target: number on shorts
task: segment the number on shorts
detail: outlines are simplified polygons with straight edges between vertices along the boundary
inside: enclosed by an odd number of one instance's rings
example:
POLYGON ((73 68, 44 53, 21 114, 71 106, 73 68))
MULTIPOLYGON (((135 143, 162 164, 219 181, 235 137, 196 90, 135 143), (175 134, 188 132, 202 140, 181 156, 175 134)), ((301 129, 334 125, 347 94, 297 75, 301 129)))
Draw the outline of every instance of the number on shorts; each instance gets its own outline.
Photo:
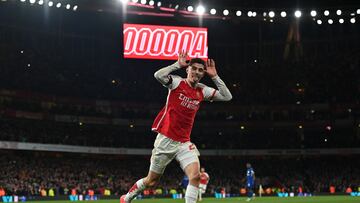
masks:
POLYGON ((190 144, 192 145, 189 145, 189 150, 191 151, 195 149, 195 145, 194 144, 190 144))

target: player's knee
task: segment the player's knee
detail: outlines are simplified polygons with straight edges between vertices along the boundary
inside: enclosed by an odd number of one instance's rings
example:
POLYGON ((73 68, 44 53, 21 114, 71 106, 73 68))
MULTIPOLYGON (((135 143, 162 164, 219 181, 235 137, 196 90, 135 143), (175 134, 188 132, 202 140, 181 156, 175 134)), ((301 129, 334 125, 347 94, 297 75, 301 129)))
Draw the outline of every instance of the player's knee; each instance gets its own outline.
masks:
POLYGON ((200 173, 198 172, 196 172, 192 174, 189 178, 190 182, 199 182, 200 180, 200 173))
POLYGON ((154 178, 146 177, 144 183, 146 186, 147 187, 151 187, 149 188, 154 187, 158 184, 160 178, 154 178))
POLYGON ((158 181, 154 180, 152 182, 151 180, 148 184, 148 187, 153 188, 151 187, 155 187, 158 183, 158 181))

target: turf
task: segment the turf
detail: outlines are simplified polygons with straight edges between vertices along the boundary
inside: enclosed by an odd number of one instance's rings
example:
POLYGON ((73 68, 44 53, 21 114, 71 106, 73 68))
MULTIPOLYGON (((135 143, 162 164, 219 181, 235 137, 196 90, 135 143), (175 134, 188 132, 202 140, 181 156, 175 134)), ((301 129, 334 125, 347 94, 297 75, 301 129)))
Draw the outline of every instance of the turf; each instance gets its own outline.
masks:
MULTIPOLYGON (((319 196, 317 197, 298 197, 288 198, 268 197, 264 197, 260 198, 258 197, 254 200, 250 202, 254 203, 360 203, 360 197, 340 196, 319 196)), ((246 203, 246 198, 241 197, 239 198, 231 198, 223 199, 205 198, 201 203, 242 203, 240 202, 246 203)), ((180 200, 166 199, 148 199, 144 200, 136 200, 131 203, 184 203, 185 201, 184 199, 180 200)), ((119 203, 119 200, 101 200, 97 201, 86 201, 86 202, 91 203, 119 203)), ((72 203, 69 201, 33 201, 30 203, 72 203)))

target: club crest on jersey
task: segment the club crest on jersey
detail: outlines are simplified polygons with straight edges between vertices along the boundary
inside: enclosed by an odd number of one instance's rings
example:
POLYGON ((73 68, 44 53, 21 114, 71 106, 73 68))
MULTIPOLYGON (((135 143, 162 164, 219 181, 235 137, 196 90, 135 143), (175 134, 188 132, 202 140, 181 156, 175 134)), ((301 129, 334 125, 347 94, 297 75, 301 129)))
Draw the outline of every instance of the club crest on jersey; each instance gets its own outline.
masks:
POLYGON ((180 93, 179 96, 179 100, 180 98, 181 102, 180 104, 185 107, 190 109, 195 110, 198 108, 200 102, 197 100, 195 100, 184 95, 185 94, 180 93))

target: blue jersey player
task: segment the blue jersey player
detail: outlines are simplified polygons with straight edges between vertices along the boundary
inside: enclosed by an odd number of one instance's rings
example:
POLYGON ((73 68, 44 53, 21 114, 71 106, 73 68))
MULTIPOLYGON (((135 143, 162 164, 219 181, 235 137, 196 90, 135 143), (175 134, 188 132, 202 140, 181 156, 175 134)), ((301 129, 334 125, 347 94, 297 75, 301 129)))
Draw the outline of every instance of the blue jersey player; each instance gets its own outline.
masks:
POLYGON ((181 183, 182 188, 186 189, 189 183, 189 179, 187 175, 184 175, 184 176, 181 183))
POLYGON ((180 184, 180 185, 182 189, 183 194, 185 194, 186 190, 187 187, 189 183, 189 179, 187 175, 184 175, 184 176, 180 184))
POLYGON ((250 163, 247 163, 246 165, 247 169, 246 176, 246 181, 247 195, 248 197, 246 201, 250 201, 253 197, 254 185, 255 177, 255 173, 250 163))

